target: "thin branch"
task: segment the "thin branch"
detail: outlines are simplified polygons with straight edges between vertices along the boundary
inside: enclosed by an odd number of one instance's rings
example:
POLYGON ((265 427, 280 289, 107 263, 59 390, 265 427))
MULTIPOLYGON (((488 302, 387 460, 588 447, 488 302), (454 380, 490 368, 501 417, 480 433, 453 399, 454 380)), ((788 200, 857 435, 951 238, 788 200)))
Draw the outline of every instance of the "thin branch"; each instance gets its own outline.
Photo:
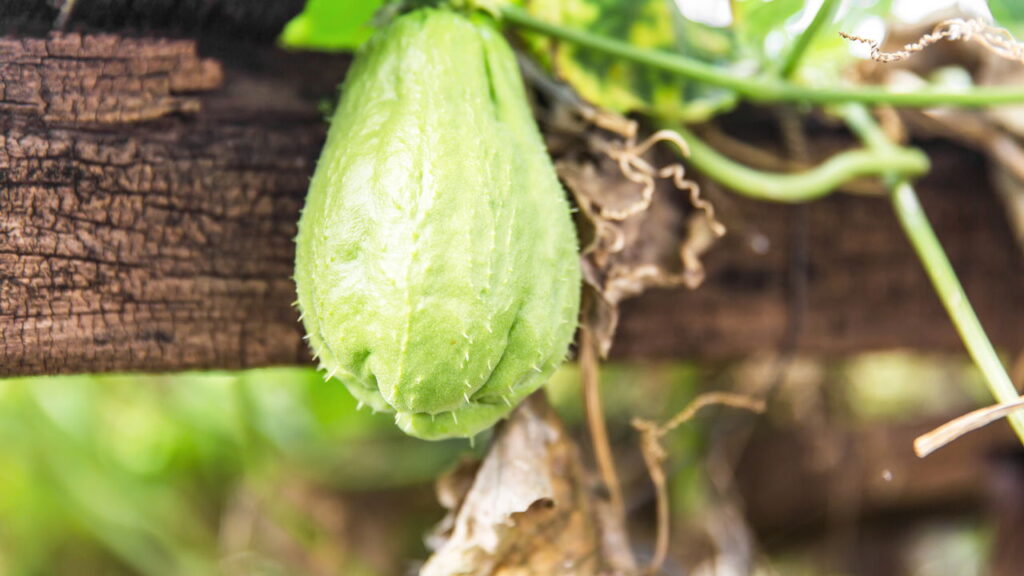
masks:
POLYGON ((77 0, 64 0, 61 5, 57 15, 53 23, 53 29, 62 31, 66 30, 72 16, 77 0))
POLYGON ((670 518, 667 486, 663 463, 667 457, 667 453, 661 443, 662 438, 677 427, 693 418, 699 411, 708 406, 719 405, 761 413, 765 408, 764 401, 746 395, 723 392, 709 392, 698 396, 665 424, 638 418, 634 419, 632 423, 635 429, 641 433, 641 451, 653 485, 655 489, 657 526, 655 552, 645 573, 654 574, 659 571, 667 558, 670 532, 670 518))
POLYGON ((838 86, 820 88, 798 85, 771 77, 755 77, 743 76, 722 68, 669 52, 641 48, 626 42, 593 34, 583 30, 568 28, 537 19, 517 8, 509 6, 502 10, 503 19, 512 25, 640 64, 663 70, 704 83, 731 89, 750 101, 763 102, 792 102, 808 104, 831 104, 849 102, 915 107, 928 107, 942 105, 976 107, 1024 103, 1024 87, 994 88, 981 88, 953 91, 934 89, 906 92, 894 92, 882 87, 838 86))
POLYGON ((992 423, 1024 408, 1024 398, 1018 398, 1015 402, 997 404, 976 410, 948 422, 931 431, 916 438, 914 442, 915 455, 922 458, 966 434, 992 423))
POLYGON ((579 333, 579 359, 588 428, 591 436, 596 462, 609 496, 610 505, 615 516, 623 519, 625 510, 621 486, 615 467, 614 459, 607 433, 607 429, 601 402, 597 343, 588 328, 583 327, 579 333))

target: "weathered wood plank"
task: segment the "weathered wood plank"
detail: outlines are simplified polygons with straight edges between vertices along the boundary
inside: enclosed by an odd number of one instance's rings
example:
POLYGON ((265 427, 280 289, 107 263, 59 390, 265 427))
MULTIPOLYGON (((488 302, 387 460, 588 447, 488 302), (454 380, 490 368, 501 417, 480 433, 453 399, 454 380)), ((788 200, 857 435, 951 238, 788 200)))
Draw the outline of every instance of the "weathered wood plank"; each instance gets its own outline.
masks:
POLYGON ((295 222, 324 133, 320 100, 331 96, 347 60, 251 49, 226 72, 216 60, 199 58, 192 40, 169 41, 71 34, 42 39, 0 39, 0 374, 239 367, 304 362, 306 358, 293 310, 294 289, 290 279, 295 222))

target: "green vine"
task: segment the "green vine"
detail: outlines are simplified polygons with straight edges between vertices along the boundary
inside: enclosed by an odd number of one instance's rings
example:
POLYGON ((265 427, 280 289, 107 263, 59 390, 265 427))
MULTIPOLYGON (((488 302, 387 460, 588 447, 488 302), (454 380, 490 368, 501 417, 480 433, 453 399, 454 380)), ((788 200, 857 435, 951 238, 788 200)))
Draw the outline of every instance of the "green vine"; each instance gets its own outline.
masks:
MULTIPOLYGON (((903 177, 891 175, 887 178, 890 191, 890 200, 900 224, 918 256, 968 352, 983 375, 993 397, 1002 404, 1018 401, 1020 397, 972 307, 962 286, 929 221, 911 184, 903 177)), ((868 148, 884 154, 900 149, 884 133, 863 105, 846 105, 838 112, 868 148)), ((1018 436, 1024 444, 1024 414, 1017 410, 1006 417, 1018 436)))
POLYGON ((908 92, 895 92, 879 87, 839 86, 822 88, 799 85, 771 76, 742 76, 725 69, 679 55, 666 52, 641 48, 628 43, 576 29, 567 28, 537 19, 514 7, 508 6, 501 11, 505 22, 518 27, 641 64, 668 71, 693 80, 730 89, 752 102, 785 102, 809 104, 834 104, 852 102, 913 107, 928 107, 942 105, 974 107, 1024 103, 1024 88, 979 88, 955 91, 930 89, 908 92))
POLYGON ((857 150, 839 153, 812 169, 799 173, 773 173, 754 169, 725 157, 708 145, 687 129, 679 127, 675 129, 686 142, 690 151, 689 162, 703 173, 744 196, 760 200, 787 203, 800 203, 820 198, 831 193, 844 183, 859 177, 896 173, 909 178, 919 176, 927 172, 930 166, 927 156, 917 150, 901 148, 889 151, 857 150))
POLYGON ((812 21, 797 38, 792 47, 786 55, 778 75, 783 79, 790 79, 798 68, 802 58, 814 38, 825 23, 834 16, 840 4, 839 0, 824 0, 821 6, 812 21))

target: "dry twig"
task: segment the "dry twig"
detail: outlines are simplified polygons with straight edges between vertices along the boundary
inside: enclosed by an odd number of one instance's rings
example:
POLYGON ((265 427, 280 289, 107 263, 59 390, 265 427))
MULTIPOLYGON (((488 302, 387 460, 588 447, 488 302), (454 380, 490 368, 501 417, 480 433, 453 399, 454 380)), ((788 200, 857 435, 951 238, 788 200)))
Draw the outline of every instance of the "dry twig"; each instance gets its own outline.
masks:
POLYGON ((842 32, 839 34, 845 39, 871 46, 871 58, 877 62, 886 63, 902 61, 936 43, 943 40, 950 41, 976 42, 992 53, 1004 59, 1024 63, 1024 44, 1019 43, 1007 30, 992 26, 979 18, 966 20, 957 18, 943 21, 937 24, 930 33, 924 35, 915 42, 907 44, 900 50, 891 52, 882 51, 879 41, 842 32))
POLYGON ((746 395, 722 392, 711 392, 699 395, 665 424, 639 418, 633 419, 633 425, 641 434, 641 451, 653 485, 655 489, 657 524, 655 551, 647 570, 649 574, 658 573, 667 556, 669 540, 670 522, 668 496, 666 485, 666 476, 662 465, 668 455, 660 440, 667 434, 692 418, 704 407, 715 405, 723 405, 759 413, 764 412, 764 401, 746 395))
POLYGON ((933 430, 916 438, 914 442, 915 453, 918 457, 923 458, 964 435, 1005 417, 1017 410, 1024 408, 1024 396, 1016 401, 998 404, 976 410, 961 416, 944 424, 933 430))
POLYGON ((598 348, 593 336, 586 327, 580 329, 579 359, 587 422, 593 445, 595 459, 608 495, 613 514, 619 517, 624 517, 624 506, 621 485, 615 469, 614 459, 607 433, 607 428, 602 406, 600 391, 598 348))

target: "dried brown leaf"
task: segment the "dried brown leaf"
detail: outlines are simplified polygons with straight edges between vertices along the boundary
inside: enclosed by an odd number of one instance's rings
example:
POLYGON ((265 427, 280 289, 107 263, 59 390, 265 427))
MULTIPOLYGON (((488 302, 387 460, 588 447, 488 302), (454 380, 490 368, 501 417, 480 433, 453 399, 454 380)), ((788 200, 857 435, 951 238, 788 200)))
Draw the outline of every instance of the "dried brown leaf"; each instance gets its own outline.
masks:
MULTIPOLYGON (((584 303, 583 322, 595 337, 602 357, 607 357, 617 325, 619 303, 652 287, 698 286, 703 280, 704 272, 700 257, 724 231, 710 203, 701 197, 698 185, 686 178, 683 166, 666 150, 657 149, 659 143, 671 143, 685 155, 687 145, 676 133, 661 130, 636 143, 637 124, 629 120, 580 105, 578 109, 591 124, 577 124, 549 131, 559 135, 562 153, 555 164, 560 177, 573 194, 582 217, 580 223, 584 233, 581 257, 585 282, 589 289, 584 303), (689 210, 678 202, 678 192, 683 192, 694 210, 689 210), (566 145, 566 139, 574 139, 574 145, 566 145)), ((550 118, 563 119, 568 115, 553 113, 550 118)))
POLYGON ((641 451, 652 482, 655 488, 657 524, 655 551, 646 571, 650 574, 657 573, 663 565, 668 553, 670 522, 667 481, 663 465, 668 455, 661 442, 662 438, 677 427, 693 418, 700 410, 708 406, 721 405, 747 410, 757 413, 763 412, 765 407, 764 401, 746 395, 722 392, 711 392, 702 394, 692 400, 685 408, 664 424, 639 418, 633 419, 633 425, 641 434, 641 451))
POLYGON ((541 394, 535 394, 522 404, 499 428, 487 455, 473 478, 471 486, 463 499, 450 508, 449 518, 442 525, 446 531, 435 538, 436 550, 420 572, 422 576, 552 574, 593 575, 614 573, 611 553, 605 551, 602 543, 610 539, 603 533, 623 529, 609 526, 598 512, 601 506, 591 492, 576 446, 568 436, 541 394))

